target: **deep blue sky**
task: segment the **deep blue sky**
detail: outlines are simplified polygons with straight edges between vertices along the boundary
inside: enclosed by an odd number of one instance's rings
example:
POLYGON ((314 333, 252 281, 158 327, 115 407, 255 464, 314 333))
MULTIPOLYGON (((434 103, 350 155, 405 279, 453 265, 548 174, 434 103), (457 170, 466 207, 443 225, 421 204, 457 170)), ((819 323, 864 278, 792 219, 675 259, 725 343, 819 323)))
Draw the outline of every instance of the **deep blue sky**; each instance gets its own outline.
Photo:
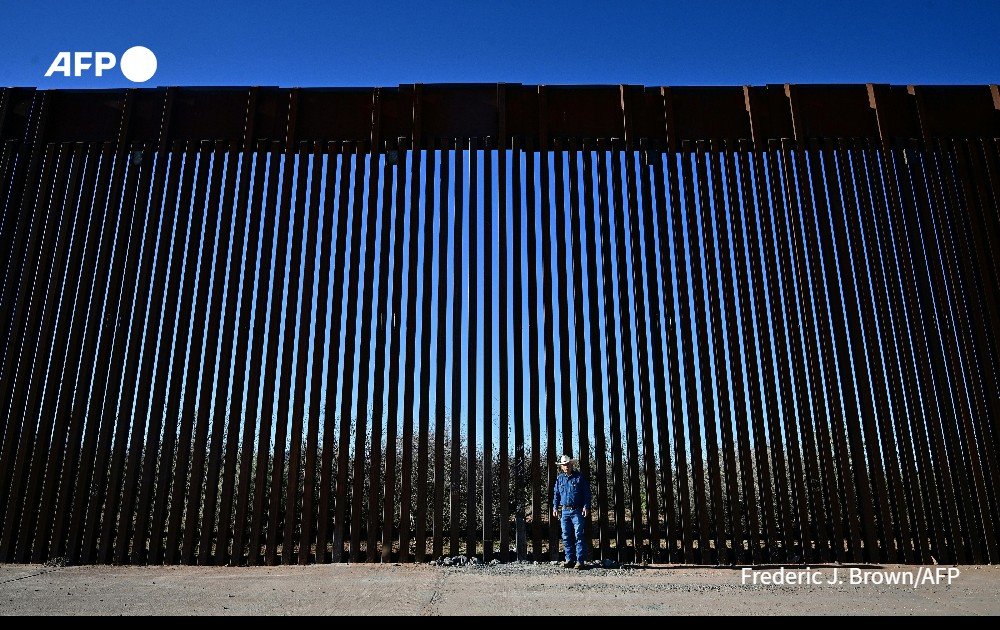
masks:
POLYGON ((129 84, 117 70, 102 78, 44 78, 45 71, 59 50, 108 50, 118 55, 131 45, 146 45, 159 56, 159 72, 147 85, 272 85, 289 86, 390 85, 415 82, 635 83, 651 85, 752 84, 791 82, 991 83, 1000 81, 1000 2, 919 0, 874 2, 647 2, 501 2, 265 2, 258 0, 231 3, 179 0, 171 2, 28 2, 4 0, 0 4, 0 84, 51 87, 115 87, 129 84))

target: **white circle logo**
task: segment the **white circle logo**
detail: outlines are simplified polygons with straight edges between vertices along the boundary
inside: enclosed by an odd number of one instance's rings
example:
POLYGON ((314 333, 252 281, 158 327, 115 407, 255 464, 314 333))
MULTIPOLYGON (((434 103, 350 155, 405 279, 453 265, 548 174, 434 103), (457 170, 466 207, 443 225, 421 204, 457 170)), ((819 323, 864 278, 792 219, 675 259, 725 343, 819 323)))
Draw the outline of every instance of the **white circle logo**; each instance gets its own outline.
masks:
POLYGON ((141 46, 133 46, 123 53, 120 60, 120 69, 127 79, 135 83, 142 83, 147 81, 155 74, 157 67, 157 59, 153 52, 148 48, 141 46))

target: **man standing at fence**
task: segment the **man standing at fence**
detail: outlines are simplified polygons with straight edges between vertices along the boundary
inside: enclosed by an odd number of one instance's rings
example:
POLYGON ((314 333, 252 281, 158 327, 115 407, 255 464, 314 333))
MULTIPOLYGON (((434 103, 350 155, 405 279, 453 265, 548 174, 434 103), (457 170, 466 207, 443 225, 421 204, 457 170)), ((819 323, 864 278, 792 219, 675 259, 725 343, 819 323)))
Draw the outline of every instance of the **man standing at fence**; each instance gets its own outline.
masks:
POLYGON ((553 495, 552 516, 559 519, 559 508, 562 507, 561 521, 565 558, 564 568, 581 570, 585 568, 587 549, 584 524, 587 517, 591 498, 591 492, 588 480, 575 469, 577 461, 570 456, 564 454, 557 462, 561 471, 556 480, 553 495))

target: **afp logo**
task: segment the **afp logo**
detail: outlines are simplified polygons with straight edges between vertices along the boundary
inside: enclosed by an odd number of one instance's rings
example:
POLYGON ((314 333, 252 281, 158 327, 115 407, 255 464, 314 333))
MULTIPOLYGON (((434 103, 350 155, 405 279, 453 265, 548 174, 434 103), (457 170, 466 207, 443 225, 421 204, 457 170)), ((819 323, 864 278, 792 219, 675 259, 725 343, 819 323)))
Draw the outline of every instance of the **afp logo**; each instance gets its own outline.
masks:
POLYGON ((144 83, 153 77, 157 68, 157 59, 152 51, 142 46, 134 46, 123 52, 119 64, 113 52, 59 52, 45 74, 47 78, 59 73, 66 77, 81 77, 92 72, 95 77, 102 77, 106 71, 113 70, 117 64, 125 78, 134 83, 144 83))

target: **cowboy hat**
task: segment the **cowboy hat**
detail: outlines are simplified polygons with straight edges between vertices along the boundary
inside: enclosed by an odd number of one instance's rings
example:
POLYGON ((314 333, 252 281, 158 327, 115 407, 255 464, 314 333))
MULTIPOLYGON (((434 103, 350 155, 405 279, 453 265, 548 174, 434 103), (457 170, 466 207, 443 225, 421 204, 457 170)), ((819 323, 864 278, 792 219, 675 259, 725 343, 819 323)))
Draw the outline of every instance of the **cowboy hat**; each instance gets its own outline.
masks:
POLYGON ((578 460, 571 457, 571 456, 563 454, 555 463, 560 466, 568 464, 574 465, 577 464, 578 460))

